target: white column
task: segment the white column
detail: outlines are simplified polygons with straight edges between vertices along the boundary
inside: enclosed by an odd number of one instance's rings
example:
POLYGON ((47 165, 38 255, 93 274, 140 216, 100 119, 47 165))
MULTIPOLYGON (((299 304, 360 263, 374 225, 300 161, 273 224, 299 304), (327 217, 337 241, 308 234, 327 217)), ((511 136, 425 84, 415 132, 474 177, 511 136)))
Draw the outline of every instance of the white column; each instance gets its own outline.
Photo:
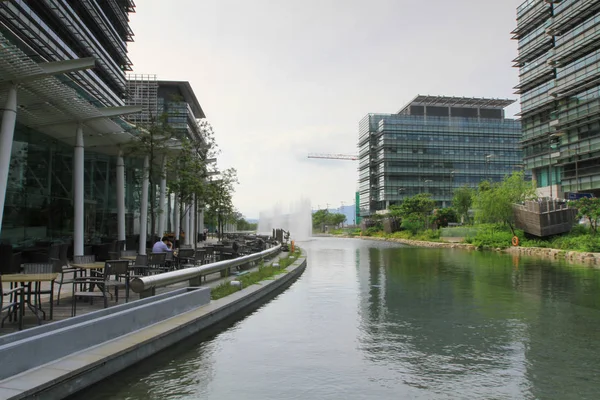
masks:
POLYGON ((8 96, 2 116, 2 122, 0 128, 0 233, 2 228, 2 223, 7 187, 12 150, 13 141, 17 110, 17 89, 15 85, 9 87, 8 96))
POLYGON ((125 168, 123 156, 123 152, 120 150, 117 158, 116 169, 116 189, 117 211, 118 233, 118 240, 125 240, 125 168))
POLYGON ((167 216, 166 201, 166 163, 167 159, 165 154, 162 159, 160 189, 159 202, 158 229, 158 236, 162 237, 165 231, 165 225, 167 216))
POLYGON ((186 211, 185 212, 184 225, 185 223, 185 242, 186 246, 191 244, 190 235, 190 220, 191 212, 190 205, 186 203, 185 207, 186 211))
POLYGON ((73 190, 74 212, 74 255, 84 255, 84 167, 85 169, 84 158, 83 127, 81 124, 77 127, 76 136, 76 142, 74 150, 73 167, 73 190))
POLYGON ((197 241, 196 234, 196 219, 195 206, 196 202, 195 200, 195 196, 194 196, 191 203, 190 210, 190 243, 195 249, 197 241))
POLYGON ((174 221, 173 222, 175 237, 177 239, 179 239, 180 227, 179 206, 178 198, 177 194, 174 195, 173 208, 173 217, 174 221))
POLYGON ((198 216, 199 222, 198 224, 200 233, 204 234, 204 211, 202 208, 199 213, 199 218, 198 216))
POLYGON ((139 251, 139 255, 146 255, 147 225, 148 227, 148 206, 149 170, 149 157, 147 154, 144 159, 142 190, 141 206, 140 215, 140 228, 139 251))

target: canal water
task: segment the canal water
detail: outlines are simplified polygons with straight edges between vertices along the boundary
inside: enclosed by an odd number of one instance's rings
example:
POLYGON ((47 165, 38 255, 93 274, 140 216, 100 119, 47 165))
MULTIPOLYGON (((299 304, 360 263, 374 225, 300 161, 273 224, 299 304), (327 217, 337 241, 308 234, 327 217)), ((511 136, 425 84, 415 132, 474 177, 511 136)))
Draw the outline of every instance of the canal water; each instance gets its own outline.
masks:
POLYGON ((186 341, 78 395, 82 399, 377 399, 596 399, 600 396, 600 269, 499 254, 445 249, 410 248, 395 244, 354 239, 319 238, 300 244, 307 250, 309 262, 305 274, 287 290, 251 314, 235 322, 224 330, 186 341))

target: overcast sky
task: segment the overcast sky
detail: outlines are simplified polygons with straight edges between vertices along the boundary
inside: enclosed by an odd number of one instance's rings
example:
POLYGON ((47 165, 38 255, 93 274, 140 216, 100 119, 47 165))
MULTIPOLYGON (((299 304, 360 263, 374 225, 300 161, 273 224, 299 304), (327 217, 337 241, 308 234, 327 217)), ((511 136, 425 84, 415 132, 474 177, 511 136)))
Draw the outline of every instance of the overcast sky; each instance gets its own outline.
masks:
MULTIPOLYGON (((236 167, 240 183, 233 198, 236 206, 247 218, 257 218, 261 210, 270 209, 277 203, 285 205, 302 197, 310 198, 313 208, 353 204, 357 183, 357 161, 307 159, 308 152, 357 154, 358 121, 370 112, 394 113, 418 94, 487 97, 516 99, 513 88, 518 82, 518 74, 511 61, 517 56, 517 44, 509 35, 516 25, 516 9, 522 0, 208 0, 146 0, 137 2, 136 14, 130 15, 136 41, 129 46, 135 73, 156 74, 160 80, 189 80, 214 130, 221 151, 218 168, 236 167)), ((507 109, 509 116, 519 111, 518 104, 507 109)))

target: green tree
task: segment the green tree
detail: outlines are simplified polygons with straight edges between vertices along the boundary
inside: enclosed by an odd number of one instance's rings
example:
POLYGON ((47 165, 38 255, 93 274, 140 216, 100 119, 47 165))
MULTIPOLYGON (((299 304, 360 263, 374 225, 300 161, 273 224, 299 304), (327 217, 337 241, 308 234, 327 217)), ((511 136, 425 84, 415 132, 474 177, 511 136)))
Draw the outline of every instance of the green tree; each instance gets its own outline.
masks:
POLYGON ((237 229, 240 231, 256 231, 257 229, 257 223, 251 223, 246 220, 242 215, 237 221, 237 229))
POLYGON ((513 235, 515 235, 514 226, 514 219, 513 204, 537 198, 535 188, 532 182, 525 181, 523 172, 516 172, 509 176, 506 176, 502 182, 490 184, 489 188, 486 187, 478 191, 474 204, 476 209, 475 218, 477 222, 486 223, 504 223, 508 225, 513 235))
POLYGON ((235 210, 232 197, 235 190, 235 186, 238 182, 236 169, 230 168, 220 173, 220 178, 211 180, 207 183, 206 200, 207 207, 206 214, 207 219, 213 223, 217 227, 219 234, 218 238, 221 240, 225 222, 229 221, 233 222, 235 210))
POLYGON ((123 153, 128 156, 138 157, 142 158, 148 156, 149 162, 148 170, 143 172, 147 174, 149 182, 149 197, 151 225, 151 234, 154 234, 156 230, 156 213, 157 203, 155 186, 163 176, 164 172, 161 165, 164 156, 170 151, 174 144, 175 132, 168 123, 168 118, 167 114, 162 114, 157 118, 151 115, 149 123, 138 125, 136 133, 133 140, 123 146, 123 153))
POLYGON ((432 222, 439 228, 443 227, 447 227, 449 223, 453 223, 457 221, 457 217, 456 212, 453 208, 447 207, 449 208, 435 209, 432 218, 432 222))
POLYGON ((417 219, 423 222, 427 221, 428 217, 435 207, 435 202, 431 197, 431 193, 421 193, 405 199, 399 206, 394 208, 394 212, 404 219, 417 219))
POLYGON ((401 204, 390 207, 390 211, 391 217, 396 219, 401 218, 402 222, 402 228, 410 231, 414 234, 425 227, 429 222, 429 217, 434 209, 435 207, 435 202, 431 197, 431 193, 421 193, 414 196, 404 199, 401 204))
POLYGON ((573 203, 578 210, 578 219, 584 218, 590 222, 590 227, 595 235, 597 232, 598 222, 600 219, 600 198, 581 198, 573 203))
POLYGON ((473 203, 473 200, 475 193, 473 189, 466 185, 454 189, 454 196, 452 202, 452 204, 461 220, 463 223, 469 220, 469 216, 468 213, 473 203))
MULTIPOLYGON (((206 154, 203 143, 196 141, 192 141, 185 137, 180 140, 180 148, 178 149, 177 156, 169 159, 168 164, 168 169, 175 172, 174 176, 167 181, 170 192, 174 193, 178 200, 180 221, 179 226, 182 226, 184 216, 187 211, 195 212, 197 210, 191 210, 194 198, 197 204, 204 203, 206 196, 206 181, 208 176, 208 172, 206 154)), ((194 232, 185 232, 189 235, 194 235, 194 232)))
POLYGON ((346 221, 346 217, 344 214, 340 213, 331 213, 330 215, 329 213, 329 218, 330 224, 335 226, 339 226, 345 222, 346 221))
POLYGON ((346 221, 346 216, 341 213, 331 213, 326 209, 322 209, 324 210, 319 210, 312 214, 313 227, 318 227, 320 230, 324 225, 333 226, 338 226, 342 224, 342 223, 346 221))
POLYGON ((329 211, 325 209, 321 210, 319 210, 312 214, 313 227, 319 227, 319 230, 322 226, 327 224, 328 217, 329 215, 329 211))
MULTIPOLYGON (((185 136, 178 139, 177 145, 172 148, 172 155, 168 160, 167 166, 169 170, 174 172, 167 181, 169 192, 174 194, 178 200, 179 210, 179 224, 181 228, 185 213, 189 210, 195 214, 207 203, 209 167, 219 151, 215 141, 213 129, 206 120, 197 121, 200 133, 200 137, 189 138, 185 136), (191 210, 192 205, 195 205, 195 209, 191 210)), ((194 236, 194 231, 185 233, 194 236)))

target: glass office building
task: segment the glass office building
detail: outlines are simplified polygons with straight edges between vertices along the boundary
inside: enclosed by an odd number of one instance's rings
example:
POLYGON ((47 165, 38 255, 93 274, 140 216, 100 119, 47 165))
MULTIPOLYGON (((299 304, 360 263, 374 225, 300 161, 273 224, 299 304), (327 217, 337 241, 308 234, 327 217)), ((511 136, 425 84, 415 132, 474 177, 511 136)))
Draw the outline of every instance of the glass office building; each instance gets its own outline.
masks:
POLYGON ((364 217, 385 209, 419 193, 430 193, 440 208, 450 206, 455 188, 465 185, 475 187, 483 180, 500 181, 507 175, 522 169, 522 159, 518 144, 521 133, 519 120, 505 119, 504 108, 515 101, 490 99, 435 96, 418 96, 396 114, 368 114, 359 123, 359 180, 360 214, 364 217))
MULTIPOLYGON (((131 127, 120 118, 101 118, 100 109, 123 106, 126 92, 125 72, 131 69, 131 62, 127 55, 127 44, 133 37, 128 21, 128 15, 136 7, 131 0, 22 0, 0 2, 0 83, 12 82, 11 66, 18 65, 15 73, 23 74, 25 83, 16 88, 18 102, 4 207, 1 236, 3 241, 17 246, 29 241, 73 238, 74 228, 74 148, 76 140, 76 129, 67 118, 78 119, 91 118, 84 125, 85 152, 84 159, 84 213, 86 242, 98 236, 117 236, 115 187, 116 177, 117 143, 127 135, 121 133, 131 127), (48 72, 38 66, 54 62, 68 62, 92 57, 95 61, 93 68, 75 70, 31 81, 24 75, 37 71, 48 72)), ((139 160, 126 159, 125 195, 127 232, 131 234, 134 230, 134 210, 139 207, 139 160)), ((10 85, 0 86, 0 109, 9 101, 10 85)))
POLYGON ((530 170, 537 183, 539 195, 550 197, 569 197, 568 193, 585 192, 600 196, 600 2, 593 0, 528 0, 517 8, 517 28, 512 32, 518 41, 519 55, 514 61, 520 72, 520 83, 516 88, 521 97, 522 143, 525 167, 530 170))
POLYGON ((142 126, 147 125, 160 116, 166 116, 166 122, 173 128, 176 133, 189 138, 199 140, 203 137, 198 120, 206 118, 203 110, 189 82, 185 81, 173 81, 157 80, 155 75, 146 75, 136 74, 127 76, 127 83, 128 95, 126 103, 130 105, 138 105, 143 107, 142 112, 127 116, 128 121, 142 126))

